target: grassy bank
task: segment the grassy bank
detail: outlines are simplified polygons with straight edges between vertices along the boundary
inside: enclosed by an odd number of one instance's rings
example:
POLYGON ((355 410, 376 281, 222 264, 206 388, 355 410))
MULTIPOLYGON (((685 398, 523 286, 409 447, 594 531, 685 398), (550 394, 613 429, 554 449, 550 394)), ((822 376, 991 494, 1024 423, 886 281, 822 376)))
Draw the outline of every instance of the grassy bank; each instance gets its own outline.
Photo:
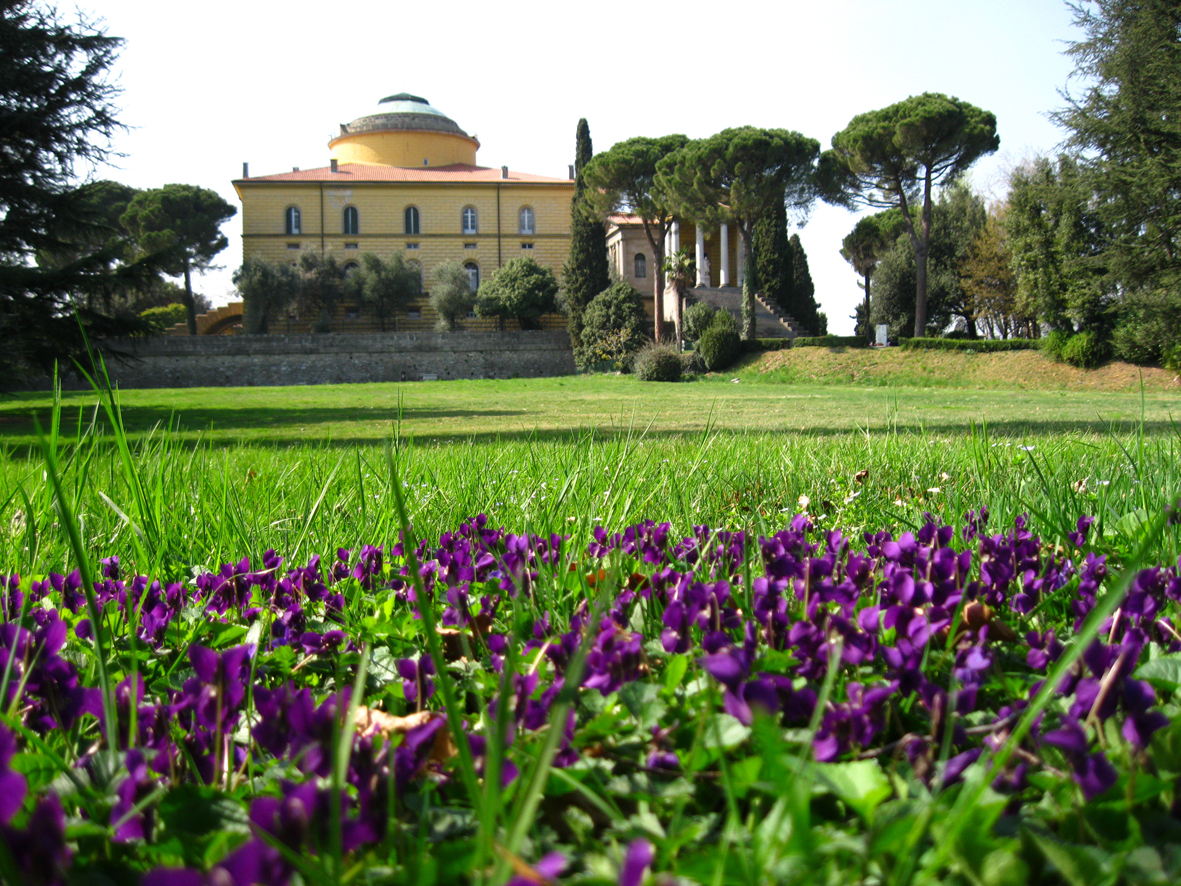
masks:
POLYGON ((1140 367, 1115 361, 1093 370, 1084 370, 1053 361, 1036 350, 986 354, 940 351, 904 351, 898 348, 872 349, 809 347, 772 352, 748 358, 736 372, 742 379, 793 384, 885 385, 1028 391, 1133 392, 1142 389, 1161 392, 1178 389, 1176 374, 1156 367, 1140 367))

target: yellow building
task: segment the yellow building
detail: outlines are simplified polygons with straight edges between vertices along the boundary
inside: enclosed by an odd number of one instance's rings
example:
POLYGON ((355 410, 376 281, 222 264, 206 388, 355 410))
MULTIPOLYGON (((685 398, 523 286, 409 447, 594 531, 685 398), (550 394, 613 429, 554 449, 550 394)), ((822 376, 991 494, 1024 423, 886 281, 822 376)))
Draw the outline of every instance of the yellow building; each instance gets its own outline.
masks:
MULTIPOLYGON (((329 142, 329 166, 251 177, 245 165, 242 178, 232 182, 242 203, 243 259, 255 256, 277 261, 295 260, 306 250, 333 255, 347 268, 369 251, 384 258, 398 253, 421 270, 425 290, 429 292, 433 268, 448 259, 459 260, 468 270, 473 288, 507 261, 527 255, 559 275, 570 245, 570 209, 574 181, 476 165, 479 142, 421 97, 401 93, 380 100, 376 112, 340 126, 340 133, 329 142)), ((398 329, 430 328, 434 318, 425 300, 399 320, 398 329)), ((564 327, 562 317, 546 317, 546 327, 564 327)), ((469 321, 467 329, 490 327, 493 321, 469 321)))

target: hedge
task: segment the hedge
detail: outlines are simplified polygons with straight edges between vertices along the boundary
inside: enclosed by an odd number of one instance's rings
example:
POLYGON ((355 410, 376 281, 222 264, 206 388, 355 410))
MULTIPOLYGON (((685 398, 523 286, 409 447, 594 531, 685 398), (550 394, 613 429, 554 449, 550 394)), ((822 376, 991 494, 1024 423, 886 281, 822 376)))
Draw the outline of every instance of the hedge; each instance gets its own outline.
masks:
POLYGON ((824 336, 797 336, 793 341, 792 347, 827 347, 831 348, 838 347, 863 348, 870 346, 868 340, 862 336, 839 336, 828 335, 824 336))
POLYGON ((1041 348, 1041 341, 1037 339, 1008 339, 1004 340, 984 339, 977 340, 936 338, 910 338, 900 340, 899 346, 905 350, 940 350, 978 353, 983 352, 999 352, 1023 350, 1035 350, 1041 348))
POLYGON ((743 342, 743 350, 747 353, 755 353, 788 349, 792 347, 792 339, 788 338, 758 338, 751 340, 747 340, 743 342))

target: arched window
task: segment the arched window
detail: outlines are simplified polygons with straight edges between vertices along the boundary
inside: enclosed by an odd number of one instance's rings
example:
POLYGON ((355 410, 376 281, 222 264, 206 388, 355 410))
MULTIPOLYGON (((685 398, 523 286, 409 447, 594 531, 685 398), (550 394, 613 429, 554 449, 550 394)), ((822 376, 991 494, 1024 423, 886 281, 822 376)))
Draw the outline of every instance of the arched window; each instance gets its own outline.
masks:
POLYGON ((296 235, 301 234, 301 214, 299 208, 295 206, 289 206, 285 211, 285 233, 289 235, 296 235))
POLYGON ((646 278, 646 256, 642 253, 637 253, 634 258, 634 276, 637 278, 646 278))
POLYGON ((346 277, 350 276, 355 273, 360 269, 359 263, 355 261, 349 261, 343 265, 343 272, 346 277))
POLYGON ((420 234, 420 217, 418 208, 414 206, 407 206, 404 212, 404 233, 412 235, 420 234))
POLYGON ((477 213, 474 207, 468 206, 463 209, 462 216, 462 232, 465 234, 474 234, 478 233, 478 222, 477 213))
POLYGON ((531 207, 522 207, 519 212, 519 233, 525 235, 532 235, 535 233, 534 224, 534 213, 531 207))
POLYGON ((349 234, 354 235, 359 234, 359 214, 356 206, 347 206, 343 212, 343 233, 347 235, 349 234))
POLYGON ((473 262, 468 262, 464 264, 464 268, 467 272, 468 276, 470 290, 474 292, 478 291, 480 274, 478 265, 473 262))

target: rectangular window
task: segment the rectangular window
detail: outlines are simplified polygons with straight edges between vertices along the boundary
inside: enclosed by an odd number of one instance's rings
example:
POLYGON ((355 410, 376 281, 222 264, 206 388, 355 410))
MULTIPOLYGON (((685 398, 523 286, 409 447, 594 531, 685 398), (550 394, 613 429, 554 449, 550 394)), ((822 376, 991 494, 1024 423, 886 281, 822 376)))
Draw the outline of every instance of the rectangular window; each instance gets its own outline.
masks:
POLYGON ((407 312, 407 318, 411 320, 416 320, 421 319, 421 309, 409 309, 407 312))
POLYGON ((478 248, 478 243, 464 243, 464 250, 473 250, 478 248))
POLYGON ((415 250, 419 249, 419 243, 406 243, 406 249, 411 250, 415 250))
POLYGON ((359 248, 359 243, 345 243, 345 249, 355 250, 359 248))
POLYGON ((521 243, 521 250, 530 250, 534 249, 534 243, 521 243))
POLYGON ((300 243, 287 243, 285 247, 289 250, 300 250, 300 243))

